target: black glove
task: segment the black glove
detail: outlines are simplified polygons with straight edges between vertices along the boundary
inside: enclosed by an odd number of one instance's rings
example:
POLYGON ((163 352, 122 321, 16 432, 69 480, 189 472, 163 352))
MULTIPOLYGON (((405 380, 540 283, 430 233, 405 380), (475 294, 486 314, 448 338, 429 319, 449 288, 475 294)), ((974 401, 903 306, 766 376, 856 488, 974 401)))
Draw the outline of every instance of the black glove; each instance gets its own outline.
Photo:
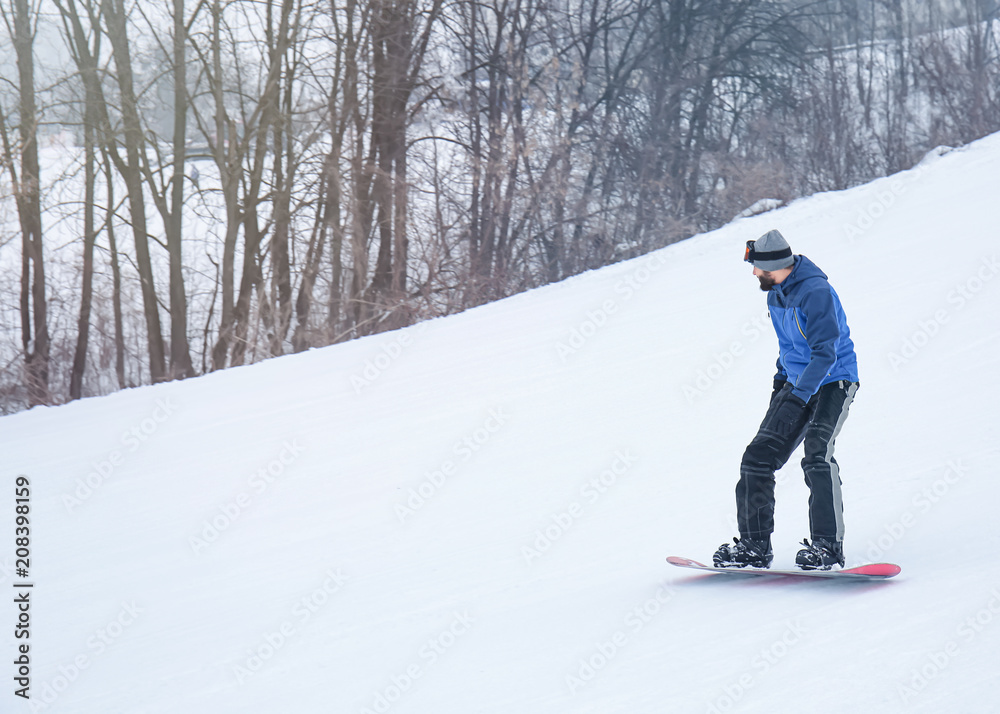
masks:
POLYGON ((773 382, 773 390, 770 399, 770 403, 773 403, 776 397, 787 382, 785 379, 775 378, 773 382))
POLYGON ((803 428, 810 417, 808 404, 792 392, 792 384, 785 383, 776 393, 771 402, 768 418, 772 430, 784 436, 799 432, 803 428))

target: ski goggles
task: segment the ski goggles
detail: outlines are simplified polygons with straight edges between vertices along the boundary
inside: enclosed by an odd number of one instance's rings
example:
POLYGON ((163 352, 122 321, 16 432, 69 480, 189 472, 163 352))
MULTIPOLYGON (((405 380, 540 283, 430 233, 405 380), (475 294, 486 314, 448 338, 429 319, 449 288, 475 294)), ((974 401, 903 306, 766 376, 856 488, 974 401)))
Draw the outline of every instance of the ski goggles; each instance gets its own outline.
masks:
POLYGON ((752 264, 758 261, 770 261, 781 260, 792 256, 792 252, 790 247, 781 250, 762 252, 755 249, 755 240, 747 240, 744 261, 752 264))

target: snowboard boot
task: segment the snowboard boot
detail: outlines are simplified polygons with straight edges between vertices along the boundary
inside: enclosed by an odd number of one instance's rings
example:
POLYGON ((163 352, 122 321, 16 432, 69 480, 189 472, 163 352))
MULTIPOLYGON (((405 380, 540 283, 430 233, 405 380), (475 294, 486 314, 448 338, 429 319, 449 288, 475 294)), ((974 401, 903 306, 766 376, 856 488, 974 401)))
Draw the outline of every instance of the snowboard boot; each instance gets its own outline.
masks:
POLYGON ((802 543, 805 547, 798 551, 795 561, 799 568, 806 570, 830 570, 835 565, 844 566, 845 562, 842 545, 840 542, 816 538, 811 543, 805 538, 802 543))
POLYGON ((747 538, 734 538, 733 546, 727 543, 720 546, 713 556, 713 565, 718 568, 727 568, 734 567, 738 568, 749 567, 764 569, 769 568, 773 558, 770 540, 754 540, 747 538))

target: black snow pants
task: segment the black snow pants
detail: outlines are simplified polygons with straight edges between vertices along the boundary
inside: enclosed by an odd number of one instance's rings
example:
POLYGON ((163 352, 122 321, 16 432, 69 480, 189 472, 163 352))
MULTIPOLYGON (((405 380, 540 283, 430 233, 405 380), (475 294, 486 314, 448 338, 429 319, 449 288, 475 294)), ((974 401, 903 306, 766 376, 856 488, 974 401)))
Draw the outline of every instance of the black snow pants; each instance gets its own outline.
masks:
POLYGON ((835 441, 842 428, 860 383, 843 380, 823 385, 804 407, 802 401, 791 394, 791 385, 787 383, 774 392, 767 412, 756 435, 746 449, 740 466, 740 478, 736 490, 738 525, 741 537, 768 541, 773 531, 775 472, 785 464, 797 446, 804 441, 805 454, 801 464, 810 493, 809 504, 810 538, 842 542, 844 533, 843 507, 839 467, 833 455, 835 441))

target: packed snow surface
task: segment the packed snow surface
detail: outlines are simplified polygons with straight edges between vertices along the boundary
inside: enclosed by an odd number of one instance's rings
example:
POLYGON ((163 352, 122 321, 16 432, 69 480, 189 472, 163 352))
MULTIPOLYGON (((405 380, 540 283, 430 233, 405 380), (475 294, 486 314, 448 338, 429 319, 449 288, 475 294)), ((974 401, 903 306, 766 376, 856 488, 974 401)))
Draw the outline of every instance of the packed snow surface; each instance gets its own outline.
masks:
MULTIPOLYGON (((814 196, 630 261, 413 328, 205 376, 0 418, 0 533, 3 712, 220 714, 226 712, 505 714, 716 712, 996 712, 1000 630, 1000 424, 1000 134, 960 149, 934 154, 914 169, 852 190, 814 196), (845 307, 859 356, 862 386, 836 448, 844 482, 848 564, 886 560, 903 566, 898 578, 876 583, 722 577, 670 567, 668 554, 708 561, 717 546, 735 534, 733 493, 740 457, 766 409, 777 351, 763 296, 743 259, 744 242, 774 228, 827 272, 845 307), (30 566, 27 576, 15 572, 15 478, 26 476, 30 501, 30 566), (31 700, 16 695, 23 666, 31 700)), ((779 474, 775 567, 791 567, 798 541, 808 535, 805 490, 797 454, 779 474)))

